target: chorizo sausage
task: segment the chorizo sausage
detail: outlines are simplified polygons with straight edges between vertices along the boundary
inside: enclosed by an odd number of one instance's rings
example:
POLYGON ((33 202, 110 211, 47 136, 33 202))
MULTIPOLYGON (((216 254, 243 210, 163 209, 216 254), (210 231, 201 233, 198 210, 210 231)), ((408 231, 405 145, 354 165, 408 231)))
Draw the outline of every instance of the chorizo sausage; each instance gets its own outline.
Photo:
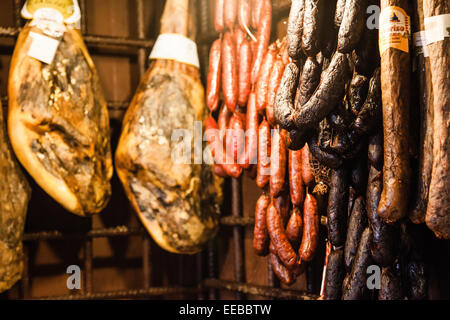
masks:
POLYGON ((276 96, 283 74, 285 66, 281 58, 278 58, 275 62, 271 71, 268 83, 267 95, 267 99, 266 116, 267 120, 271 126, 275 126, 274 109, 274 105, 276 96))
POLYGON ((286 268, 291 269, 294 267, 297 261, 297 256, 290 243, 286 235, 282 219, 279 212, 273 204, 271 204, 268 209, 267 214, 267 225, 270 238, 276 250, 281 261, 286 268))
POLYGON ((239 24, 242 30, 246 30, 250 27, 251 13, 251 0, 239 0, 238 18, 239 24))
POLYGON ((239 106, 244 107, 246 106, 248 101, 251 88, 251 71, 252 55, 250 42, 247 40, 245 38, 240 46, 239 53, 239 64, 238 87, 238 102, 239 106))
POLYGON ((291 200, 294 206, 302 206, 304 201, 304 185, 302 175, 302 150, 295 151, 289 150, 289 180, 291 200))
POLYGON ((263 120, 259 127, 258 134, 258 153, 257 174, 256 183, 258 187, 262 189, 269 183, 270 179, 270 170, 271 140, 271 130, 269 125, 267 121, 263 120))
POLYGON ((238 5, 237 0, 226 0, 224 3, 224 12, 223 10, 224 18, 224 23, 226 27, 230 30, 233 30, 234 28, 235 23, 237 14, 237 7, 238 5))
POLYGON ((246 119, 245 147, 243 154, 244 159, 241 159, 239 162, 244 169, 248 169, 252 164, 257 164, 258 134, 259 119, 256 107, 255 98, 255 94, 251 92, 247 108, 246 119))
POLYGON ((264 59, 259 72, 258 79, 255 89, 256 99, 256 103, 257 109, 259 113, 264 113, 267 104, 268 94, 268 88, 270 75, 273 68, 274 63, 277 57, 276 44, 270 45, 267 53, 264 59))
POLYGON ((221 79, 222 75, 221 71, 221 46, 222 40, 218 39, 213 42, 211 47, 209 59, 209 69, 208 73, 206 97, 207 101, 207 107, 213 112, 217 109, 219 102, 219 97, 221 85, 221 79))
POLYGON ((300 208, 296 206, 294 206, 292 210, 291 216, 286 227, 286 233, 287 237, 291 244, 294 249, 298 249, 299 247, 302 236, 303 230, 303 219, 302 217, 300 208))
POLYGON ((301 153, 301 168, 302 178, 304 185, 308 187, 312 187, 313 182, 314 183, 315 179, 311 169, 310 160, 310 151, 308 145, 305 145, 302 150, 301 153))
POLYGON ((285 190, 285 186, 286 182, 285 179, 286 175, 287 157, 286 136, 286 132, 281 129, 275 129, 274 132, 271 149, 270 174, 270 192, 272 197, 277 197, 285 190))
POLYGON ((269 253, 269 260, 272 266, 272 269, 275 274, 282 283, 286 285, 291 285, 295 282, 295 278, 292 272, 287 269, 282 263, 277 255, 273 253, 269 253))
POLYGON ((316 159, 322 164, 328 167, 333 169, 337 169, 341 167, 343 163, 343 159, 338 156, 334 154, 326 152, 325 152, 319 148, 318 143, 318 136, 315 132, 308 136, 308 146, 311 153, 314 157, 316 159))
POLYGON ((302 239, 299 251, 299 256, 301 261, 311 261, 313 258, 317 248, 319 231, 319 219, 320 219, 316 200, 313 195, 308 193, 306 196, 304 206, 304 220, 303 218, 304 226, 302 239))
POLYGON ((272 19, 272 4, 270 0, 261 0, 262 4, 260 19, 258 20, 257 37, 257 41, 256 48, 253 53, 254 57, 252 65, 252 85, 254 85, 258 78, 260 68, 263 60, 266 54, 270 39, 272 19))
POLYGON ((231 32, 229 31, 225 33, 222 44, 222 88, 224 96, 224 100, 227 107, 231 112, 234 112, 237 103, 238 87, 238 74, 236 56, 236 49, 231 32))
POLYGON ((267 227, 267 210, 270 204, 270 198, 267 194, 263 193, 257 201, 255 211, 255 223, 254 228, 253 247, 257 255, 261 256, 265 256, 268 252, 269 238, 267 227))
POLYGON ((215 20, 214 18, 215 26, 215 30, 220 33, 224 30, 225 26, 224 21, 224 4, 225 0, 215 0, 215 20))

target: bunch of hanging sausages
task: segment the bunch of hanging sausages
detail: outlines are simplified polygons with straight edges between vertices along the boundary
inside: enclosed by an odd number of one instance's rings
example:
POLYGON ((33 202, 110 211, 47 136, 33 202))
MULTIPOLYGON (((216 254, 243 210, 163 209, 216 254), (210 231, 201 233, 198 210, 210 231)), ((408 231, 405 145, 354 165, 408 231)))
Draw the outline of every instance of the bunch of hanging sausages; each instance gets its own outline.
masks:
MULTIPOLYGON (((239 177, 245 169, 256 178, 256 185, 264 191, 256 203, 253 247, 258 255, 268 256, 275 273, 284 284, 292 284, 314 257, 318 244, 321 214, 327 217, 327 249, 321 292, 321 299, 425 299, 427 295, 427 282, 423 240, 427 236, 423 221, 439 238, 450 238, 447 171, 449 149, 441 138, 448 136, 448 94, 441 91, 449 82, 443 78, 449 65, 436 62, 448 60, 448 40, 429 46, 431 56, 426 60, 423 54, 416 57, 418 65, 412 79, 410 53, 390 47, 380 55, 378 44, 378 29, 367 27, 366 23, 374 13, 367 9, 374 6, 401 8, 414 17, 413 28, 422 32, 424 16, 450 13, 438 0, 415 0, 412 5, 408 0, 292 0, 286 38, 270 45, 271 1, 222 1, 216 0, 216 30, 222 33, 211 49, 207 94, 208 106, 212 113, 206 122, 206 128, 219 128, 220 137, 224 137, 226 129, 248 129, 245 137, 226 137, 226 150, 221 139, 222 154, 231 154, 231 165, 216 157, 215 173, 221 176, 239 177), (372 264, 381 268, 381 288, 373 291, 367 287, 368 269, 372 264), (319 212, 315 189, 319 185, 326 185, 327 194, 319 197, 327 203, 326 212, 319 212), (420 104, 415 112, 411 97, 414 83, 420 88, 420 104), (420 146, 415 150, 412 131, 414 121, 420 124, 420 146), (224 101, 216 122, 212 114, 218 109, 220 99, 224 101), (410 190, 416 191, 416 199, 410 203, 410 190), (415 178, 410 167, 418 167, 415 178), (319 163, 319 168, 312 168, 310 163, 319 163)), ((210 137, 210 146, 219 139, 210 137)))
POLYGON ((209 70, 207 84, 207 105, 212 114, 205 122, 206 135, 215 160, 214 171, 218 176, 239 178, 245 170, 255 179, 257 186, 264 191, 256 203, 254 237, 253 245, 257 254, 263 256, 269 255, 269 260, 276 275, 284 284, 293 284, 297 276, 305 271, 305 262, 312 260, 317 244, 319 217, 315 198, 311 193, 314 187, 314 180, 309 163, 309 151, 307 146, 301 150, 291 151, 287 150, 288 140, 287 132, 275 123, 274 112, 275 97, 285 68, 290 62, 285 38, 270 44, 272 17, 272 4, 270 0, 250 1, 217 1, 215 5, 215 27, 221 37, 213 43, 210 51, 209 70), (219 109, 219 101, 225 102, 219 109), (217 122, 213 116, 217 112, 217 122))

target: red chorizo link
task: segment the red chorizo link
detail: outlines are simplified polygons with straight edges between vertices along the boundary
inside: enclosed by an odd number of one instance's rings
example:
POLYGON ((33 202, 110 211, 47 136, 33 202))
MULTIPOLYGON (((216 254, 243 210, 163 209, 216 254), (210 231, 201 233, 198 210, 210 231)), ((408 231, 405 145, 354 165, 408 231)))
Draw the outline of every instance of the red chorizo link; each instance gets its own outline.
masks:
POLYGON ((244 30, 248 29, 250 25, 251 15, 251 0, 239 0, 238 17, 238 19, 240 27, 244 30))
POLYGON ((299 256, 301 261, 310 261, 313 259, 316 249, 318 241, 319 227, 319 219, 320 219, 318 211, 317 203, 316 199, 312 195, 308 193, 305 200, 304 207, 304 212, 303 218, 304 226, 302 240, 301 245, 299 251, 299 256))
POLYGON ((288 192, 283 192, 281 195, 275 198, 271 198, 274 205, 279 213, 282 219, 283 224, 284 228, 286 226, 288 222, 290 217, 289 212, 290 214, 290 197, 288 192))
POLYGON ((282 283, 286 285, 292 285, 295 281, 295 275, 284 266, 279 258, 276 254, 270 253, 269 256, 269 260, 272 266, 272 269, 275 274, 282 283))
POLYGON ((266 107, 268 99, 268 92, 269 80, 271 73, 273 69, 274 62, 276 61, 277 55, 276 44, 270 45, 259 72, 258 79, 255 89, 256 97, 256 103, 257 109, 259 113, 263 113, 266 107))
POLYGON ((287 135, 286 131, 278 128, 274 132, 273 140, 273 144, 271 149, 270 184, 270 192, 272 197, 278 197, 285 189, 285 183, 287 160, 287 150, 286 141, 287 135))
POLYGON ((309 148, 307 144, 306 143, 302 150, 302 176, 303 182, 306 186, 310 186, 314 183, 315 179, 310 166, 310 153, 309 148))
POLYGON ((233 30, 234 28, 235 23, 237 14, 237 4, 238 6, 237 0, 226 0, 224 3, 224 23, 226 27, 230 30, 233 30))
POLYGON ((237 103, 238 87, 238 76, 236 56, 236 51, 235 44, 231 32, 226 32, 223 39, 222 46, 222 88, 224 96, 225 103, 227 107, 230 111, 234 112, 237 103))
POLYGON ((215 30, 220 33, 224 30, 225 26, 224 21, 224 4, 225 0, 215 0, 215 21, 214 19, 215 25, 215 30))
POLYGON ((293 248, 298 249, 299 247, 303 232, 303 220, 301 211, 299 207, 295 206, 294 206, 289 220, 286 229, 286 234, 288 239, 293 247, 293 248))
POLYGON ((267 210, 270 204, 270 197, 264 193, 258 198, 255 209, 255 223, 254 228, 253 247, 257 255, 264 256, 268 254, 269 238, 267 227, 267 210))
POLYGON ((218 126, 222 140, 224 141, 229 122, 233 114, 227 107, 223 104, 219 112, 218 121, 218 126))
MULTIPOLYGON (((233 32, 235 44, 236 49, 236 53, 239 54, 240 52, 240 48, 245 39, 246 40, 247 40, 247 36, 245 32, 241 29, 239 28, 235 28, 234 32, 233 32)), ((240 64, 240 61, 239 62, 240 64)))
POLYGON ((240 47, 239 54, 239 73, 238 102, 239 106, 245 107, 248 101, 251 88, 251 71, 252 55, 250 42, 247 40, 245 38, 240 47))
POLYGON ((271 204, 268 209, 267 214, 267 225, 270 238, 276 250, 281 261, 286 268, 290 269, 294 268, 297 261, 297 256, 290 243, 286 235, 282 219, 279 212, 273 204, 271 204))
POLYGON ((281 81, 283 74, 285 65, 283 64, 282 58, 278 58, 274 63, 268 82, 267 97, 266 116, 268 121, 271 126, 275 126, 274 109, 274 105, 277 91, 281 81))
POLYGON ((257 163, 258 135, 259 117, 256 108, 255 98, 255 94, 251 92, 247 108, 246 121, 245 146, 245 150, 243 154, 243 159, 239 162, 244 169, 248 169, 251 165, 257 163))
POLYGON ((294 206, 303 206, 304 198, 305 197, 304 192, 305 192, 302 174, 302 150, 295 151, 289 150, 289 178, 291 201, 294 206))
POLYGON ((271 130, 269 125, 267 121, 263 120, 259 127, 258 134, 258 153, 257 174, 256 183, 258 187, 262 189, 269 183, 270 179, 270 166, 271 144, 271 130))
POLYGON ((221 75, 222 77, 221 68, 221 46, 222 40, 218 38, 212 45, 210 50, 208 75, 207 84, 206 99, 207 107, 213 112, 217 109, 219 102, 219 98, 221 83, 221 75))
POLYGON ((228 176, 221 164, 214 164, 213 167, 213 172, 216 176, 224 178, 228 177, 228 176))
POLYGON ((264 2, 266 1, 262 0, 252 0, 252 12, 251 25, 253 28, 254 29, 258 29, 259 24, 261 20, 261 14, 263 10, 264 2))
POLYGON ((270 0, 262 0, 263 4, 261 15, 261 17, 258 23, 257 40, 256 50, 254 50, 253 55, 254 55, 252 71, 252 76, 251 80, 253 85, 255 84, 258 78, 260 68, 263 60, 266 54, 270 39, 272 18, 272 5, 270 0))
MULTIPOLYGON (((244 130, 245 126, 244 123, 243 118, 237 111, 230 120, 228 129, 227 134, 227 156, 231 157, 233 162, 238 163, 238 160, 241 159, 244 149, 245 134, 244 130)), ((227 163, 231 162, 227 158, 227 163)))

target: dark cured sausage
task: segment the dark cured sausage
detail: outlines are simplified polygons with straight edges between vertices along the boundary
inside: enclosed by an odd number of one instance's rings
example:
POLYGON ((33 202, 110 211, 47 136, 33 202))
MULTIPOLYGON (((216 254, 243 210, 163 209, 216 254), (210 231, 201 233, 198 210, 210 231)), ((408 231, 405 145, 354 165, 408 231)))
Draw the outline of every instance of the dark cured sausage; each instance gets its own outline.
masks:
POLYGON ((342 287, 343 281, 345 277, 344 258, 344 252, 342 248, 340 249, 334 250, 330 253, 328 257, 325 277, 324 296, 324 300, 340 300, 342 293, 342 287))
POLYGON ((238 74, 236 56, 236 49, 232 34, 229 31, 225 33, 222 44, 222 91, 223 89, 225 103, 228 109, 232 112, 234 112, 237 103, 238 87, 238 74))
POLYGON ((367 226, 366 204, 363 197, 361 196, 356 199, 353 208, 349 221, 347 233, 347 237, 345 245, 344 257, 345 263, 345 267, 348 272, 350 272, 353 264, 354 258, 356 254, 361 237, 363 232, 367 226))
POLYGON ((207 107, 213 112, 217 109, 219 102, 219 97, 221 85, 222 70, 221 69, 221 46, 222 40, 218 39, 214 41, 211 47, 209 59, 209 69, 208 74, 206 96, 207 94, 207 107))
POLYGON ((294 128, 293 123, 290 122, 290 118, 291 114, 295 110, 294 105, 294 100, 296 95, 296 91, 299 77, 299 69, 295 63, 289 63, 285 68, 277 93, 274 105, 274 112, 275 118, 277 123, 281 125, 287 130, 289 131, 294 128))
POLYGON ((370 229, 366 228, 363 233, 361 239, 349 278, 345 286, 343 286, 343 293, 342 300, 360 300, 366 298, 368 290, 366 282, 367 278, 367 269, 371 262, 370 249, 369 249, 371 233, 370 229))
POLYGON ((269 183, 270 179, 270 166, 271 144, 271 130, 269 125, 267 121, 263 120, 259 127, 258 134, 258 153, 257 174, 256 183, 258 187, 262 189, 269 183))
POLYGON ((345 10, 345 8, 346 0, 337 0, 335 16, 334 21, 336 27, 339 28, 341 25, 343 18, 345 10))
POLYGON ((299 82, 299 86, 297 90, 296 107, 298 108, 304 105, 311 97, 319 84, 322 71, 322 67, 320 63, 313 57, 308 57, 303 67, 302 73, 299 82))
POLYGON ((325 23, 321 19, 321 14, 324 4, 325 0, 305 0, 305 5, 303 21, 302 46, 303 50, 307 55, 311 57, 316 55, 320 50, 321 28, 321 23, 325 23))
POLYGON ((283 224, 283 222, 279 212, 273 204, 271 204, 268 209, 267 214, 267 224, 270 238, 276 250, 281 261, 286 268, 291 269, 294 267, 297 261, 297 256, 292 247, 292 246, 287 238, 283 224))
POLYGON ((369 83, 369 88, 367 98, 364 103, 356 118, 354 122, 353 127, 356 133, 360 136, 370 134, 376 127, 380 122, 382 111, 381 92, 380 69, 381 68, 377 68, 374 73, 369 83))
POLYGON ((328 239, 335 248, 344 245, 346 237, 347 223, 348 198, 349 182, 349 172, 347 168, 343 167, 332 172, 330 185, 330 189, 328 201, 327 217, 328 219, 328 239))
POLYGON ((273 198, 278 197, 285 189, 286 179, 287 158, 286 131, 279 129, 275 129, 274 132, 271 149, 270 170, 270 193, 273 198))
POLYGON ((269 236, 267 228, 267 210, 270 204, 270 197, 264 193, 260 197, 257 201, 255 209, 255 221, 253 243, 253 247, 257 255, 261 256, 265 256, 268 252, 269 240, 269 236))
MULTIPOLYGON (((449 124, 450 114, 450 98, 449 94, 450 90, 450 39, 446 37, 441 41, 428 45, 432 76, 434 103, 433 150, 433 166, 426 217, 426 224, 439 238, 450 239, 450 136, 449 124)), ((424 1, 424 14, 425 18, 450 13, 450 6, 448 1, 443 1, 432 0, 430 1, 424 1)))
POLYGON ((382 269, 381 280, 381 285, 378 297, 378 300, 403 300, 402 288, 401 281, 401 277, 398 272, 392 267, 386 267, 382 269))
MULTIPOLYGON (((410 174, 409 151, 409 129, 410 107, 410 54, 399 50, 395 48, 387 48, 381 57, 381 77, 383 116, 384 148, 383 188, 382 195, 378 209, 378 214, 388 223, 397 221, 405 216, 408 204, 408 197, 410 174)), ((381 0, 381 10, 390 6, 397 6, 406 10, 408 9, 408 1, 404 0, 381 0)))
POLYGON ((351 82, 349 90, 348 95, 347 95, 351 110, 355 116, 360 112, 362 107, 367 96, 368 91, 369 87, 369 79, 362 75, 355 73, 351 82))
POLYGON ((238 103, 240 107, 245 107, 248 101, 249 96, 251 88, 251 72, 252 54, 250 42, 248 40, 244 39, 240 46, 239 51, 239 74, 238 79, 239 77, 238 84, 238 103))
POLYGON ((293 0, 291 6, 290 12, 288 20, 287 35, 287 47, 288 53, 291 58, 295 60, 299 59, 302 52, 302 45, 303 23, 305 0, 293 0))
POLYGON ((343 160, 339 157, 334 154, 326 152, 320 149, 320 148, 318 144, 318 137, 317 133, 312 133, 308 138, 308 146, 311 153, 320 163, 328 167, 333 169, 337 169, 341 167, 343 163, 343 160))
POLYGON ((304 208, 304 226, 302 240, 299 252, 300 261, 311 261, 314 257, 318 242, 319 228, 319 218, 320 220, 316 199, 312 195, 308 193, 305 199, 304 208))
POLYGON ((259 71, 263 60, 266 54, 270 39, 272 18, 272 4, 270 0, 261 0, 262 4, 260 19, 258 21, 256 51, 255 49, 253 53, 254 55, 251 80, 253 85, 255 84, 258 79, 259 71))
POLYGON ((371 166, 375 167, 378 171, 382 171, 383 161, 383 140, 382 131, 378 129, 378 132, 371 136, 369 139, 368 158, 370 166, 371 166))
POLYGON ((367 0, 347 0, 345 5, 345 9, 342 21, 340 27, 338 37, 338 51, 342 53, 350 53, 354 49, 355 49, 360 40, 364 30, 366 20, 365 19, 365 11, 367 8, 367 0))
POLYGON ((385 223, 377 214, 377 210, 381 195, 382 181, 381 172, 371 166, 369 173, 368 188, 366 198, 367 214, 370 228, 372 232, 371 247, 371 254, 375 263, 381 266, 387 266, 392 264, 395 258, 395 228, 392 226, 385 223))
POLYGON ((302 175, 302 150, 295 151, 289 150, 289 180, 291 200, 294 206, 302 206, 304 201, 305 194, 302 175))
MULTIPOLYGON (((295 127, 305 132, 314 127, 325 117, 331 112, 342 99, 345 93, 344 90, 347 82, 351 76, 351 72, 348 57, 339 53, 335 53, 328 67, 322 76, 319 86, 307 103, 297 110, 292 107, 292 104, 284 103, 275 103, 275 115, 278 123, 287 130, 291 130, 295 127)), ((279 92, 283 85, 283 80, 279 92)))

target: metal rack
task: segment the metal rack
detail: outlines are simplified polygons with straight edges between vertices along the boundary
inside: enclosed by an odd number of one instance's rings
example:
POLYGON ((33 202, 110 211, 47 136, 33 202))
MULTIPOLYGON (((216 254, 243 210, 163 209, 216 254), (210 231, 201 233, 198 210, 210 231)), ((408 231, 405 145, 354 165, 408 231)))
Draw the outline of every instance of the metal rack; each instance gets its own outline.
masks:
MULTIPOLYGON (((83 233, 54 230, 24 234, 24 240, 25 270, 20 284, 21 297, 27 299, 66 299, 70 300, 87 299, 114 299, 160 297, 176 294, 194 294, 200 299, 217 299, 217 290, 224 290, 235 292, 237 299, 245 299, 247 295, 252 295, 270 298, 285 299, 299 299, 303 300, 316 299, 317 296, 294 290, 289 290, 277 288, 277 283, 269 266, 269 286, 260 286, 246 283, 245 274, 245 252, 243 244, 243 238, 244 228, 253 226, 253 219, 242 217, 242 181, 237 179, 231 179, 231 215, 221 218, 221 227, 226 228, 232 228, 234 259, 234 281, 226 281, 218 279, 216 269, 217 253, 212 244, 203 252, 196 256, 196 271, 197 287, 157 287, 151 286, 151 265, 150 256, 151 240, 144 228, 140 227, 117 226, 112 228, 92 229, 83 233), (83 240, 84 260, 84 287, 81 294, 46 297, 31 297, 29 261, 28 247, 30 243, 48 240, 61 241, 74 238, 83 240), (93 292, 93 238, 129 237, 141 235, 143 243, 141 260, 144 283, 142 287, 127 291, 93 292), (203 267, 205 261, 206 271, 203 267)), ((144 27, 144 0, 135 0, 136 4, 136 21, 138 38, 97 36, 86 34, 86 20, 82 19, 81 26, 84 39, 89 47, 123 47, 137 49, 132 55, 137 55, 140 76, 146 70, 147 52, 154 45, 154 39, 146 39, 144 27)), ((198 0, 198 15, 200 36, 198 41, 200 57, 203 66, 207 65, 210 44, 217 36, 212 30, 208 18, 210 0, 198 0)), ((0 37, 16 38, 22 27, 20 12, 23 2, 19 0, 14 0, 15 28, 0 27, 0 37)), ((274 1, 274 21, 288 14, 290 6, 290 0, 274 1)), ((126 110, 129 102, 111 101, 108 105, 109 110, 126 110)), ((86 17, 86 0, 79 0, 82 16, 86 17)), ((2 106, 7 103, 7 97, 1 97, 2 106)))

